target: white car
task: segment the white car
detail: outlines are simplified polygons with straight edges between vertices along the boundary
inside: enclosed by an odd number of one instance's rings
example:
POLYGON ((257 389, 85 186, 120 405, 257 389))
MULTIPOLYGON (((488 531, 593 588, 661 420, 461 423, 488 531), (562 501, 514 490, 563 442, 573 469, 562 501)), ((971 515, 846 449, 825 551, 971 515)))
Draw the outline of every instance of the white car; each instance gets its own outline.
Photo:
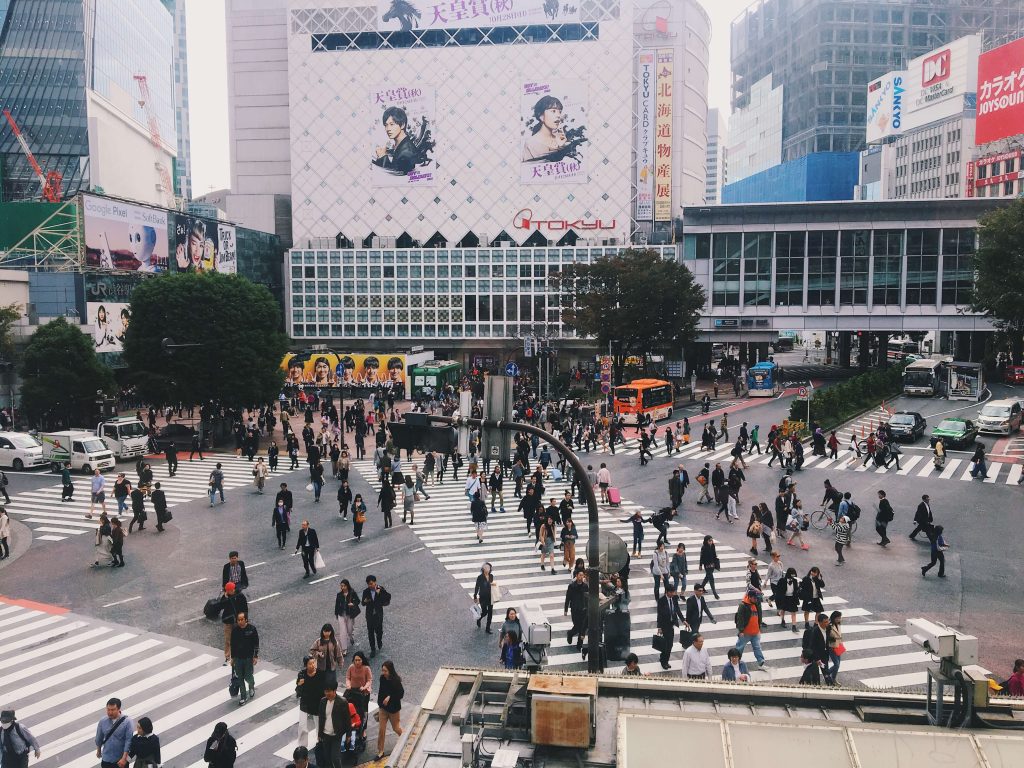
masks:
POLYGON ((49 465, 49 461, 43 454, 43 449, 41 443, 31 435, 25 433, 2 431, 0 435, 0 466, 10 467, 19 472, 27 467, 31 468, 49 465))

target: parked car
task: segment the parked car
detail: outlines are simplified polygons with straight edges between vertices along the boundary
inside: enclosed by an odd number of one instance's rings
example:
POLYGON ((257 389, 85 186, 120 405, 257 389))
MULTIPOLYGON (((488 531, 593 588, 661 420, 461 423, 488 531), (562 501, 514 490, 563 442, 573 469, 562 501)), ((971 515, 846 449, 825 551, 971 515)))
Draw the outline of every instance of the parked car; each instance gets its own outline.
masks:
POLYGON ((1004 376, 1004 382, 1010 384, 1024 383, 1024 365, 1009 365, 1005 367, 1004 376))
POLYGON ((918 412, 910 412, 902 411, 894 414, 889 421, 889 426, 895 440, 900 441, 914 442, 923 435, 928 423, 918 412))
MULTIPOLYGON (((192 437, 196 429, 188 425, 172 423, 160 429, 153 441, 156 453, 163 453, 171 442, 174 442, 178 451, 190 450, 192 437)), ((210 449, 209 438, 204 434, 201 441, 203 451, 210 449)))
POLYGON ((950 417, 942 420, 932 431, 930 441, 933 447, 938 438, 942 438, 945 449, 958 448, 965 448, 976 442, 978 434, 978 428, 973 421, 957 417, 950 417))
POLYGON ((44 455, 42 444, 33 436, 25 433, 0 431, 0 466, 12 467, 17 471, 49 465, 49 461, 44 455))

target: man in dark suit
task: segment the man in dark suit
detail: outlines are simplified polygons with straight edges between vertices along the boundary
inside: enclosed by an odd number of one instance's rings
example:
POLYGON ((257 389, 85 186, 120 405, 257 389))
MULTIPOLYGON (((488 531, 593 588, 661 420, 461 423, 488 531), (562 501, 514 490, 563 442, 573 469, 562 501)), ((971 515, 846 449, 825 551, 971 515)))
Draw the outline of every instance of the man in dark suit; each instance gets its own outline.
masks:
POLYGON ((829 656, 828 645, 829 616, 824 613, 819 613, 816 618, 816 625, 804 631, 802 644, 803 654, 810 663, 819 664, 825 680, 830 685, 832 681, 828 673, 829 656))
POLYGON ((320 768, 342 768, 341 745, 343 740, 352 729, 347 699, 337 695, 338 684, 336 678, 329 676, 324 685, 324 698, 320 701, 318 713, 318 739, 322 753, 320 768))
POLYGON ((704 616, 705 614, 712 623, 717 623, 716 619, 712 615, 704 598, 704 585, 697 584, 694 588, 694 594, 687 598, 685 620, 692 634, 698 633, 704 616))
POLYGON ((657 601, 657 627, 665 640, 660 656, 660 662, 663 669, 669 669, 669 658, 677 629, 684 619, 678 604, 675 587, 671 584, 666 584, 665 593, 657 601))
POLYGON ((365 609, 365 614, 371 650, 371 657, 376 657, 377 648, 382 648, 383 620, 383 608, 390 604, 390 594, 378 583, 374 575, 366 576, 367 587, 363 590, 361 602, 365 609))
POLYGON ((297 542, 296 548, 296 552, 301 550, 301 554, 305 572, 304 579, 309 578, 311 574, 315 575, 317 571, 315 560, 316 553, 319 548, 319 543, 317 533, 315 529, 311 527, 308 520, 303 520, 297 542))
POLYGON ((249 584, 246 571, 245 563, 239 559, 239 554, 236 550, 229 552, 229 561, 223 566, 222 573, 222 590, 228 582, 233 582, 238 589, 245 590, 249 588, 249 584))
POLYGON ((933 517, 930 505, 930 498, 926 493, 917 508, 914 519, 916 526, 909 536, 910 540, 916 540, 917 534, 923 532, 930 540, 933 521, 933 517))

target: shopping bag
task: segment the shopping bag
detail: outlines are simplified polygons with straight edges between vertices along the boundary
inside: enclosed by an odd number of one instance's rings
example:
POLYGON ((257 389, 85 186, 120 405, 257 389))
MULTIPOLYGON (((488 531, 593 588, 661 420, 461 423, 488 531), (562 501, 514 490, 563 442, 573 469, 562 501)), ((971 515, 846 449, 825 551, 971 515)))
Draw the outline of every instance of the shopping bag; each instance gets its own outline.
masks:
POLYGON ((325 562, 319 550, 316 550, 314 557, 314 564, 317 570, 326 568, 325 562))
POLYGON ((473 615, 474 620, 480 621, 482 614, 482 610, 479 604, 474 602, 471 606, 471 611, 473 615))

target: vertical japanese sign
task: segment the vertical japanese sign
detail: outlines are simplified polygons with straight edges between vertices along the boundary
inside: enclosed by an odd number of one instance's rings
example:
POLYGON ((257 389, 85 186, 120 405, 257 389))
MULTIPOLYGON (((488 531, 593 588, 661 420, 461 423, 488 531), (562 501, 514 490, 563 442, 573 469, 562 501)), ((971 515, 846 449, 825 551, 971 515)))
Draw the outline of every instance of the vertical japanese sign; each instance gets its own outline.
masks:
POLYGON ((966 197, 975 197, 975 168, 976 166, 975 161, 968 161, 966 171, 966 197))
POLYGON ((641 51, 639 55, 637 121, 636 140, 636 220, 650 221, 653 217, 654 178, 655 97, 655 54, 650 51, 641 51))
POLYGON ((654 189, 654 218, 656 222, 671 221, 672 209, 672 172, 673 124, 673 49, 658 49, 656 56, 656 74, 655 170, 654 189))

